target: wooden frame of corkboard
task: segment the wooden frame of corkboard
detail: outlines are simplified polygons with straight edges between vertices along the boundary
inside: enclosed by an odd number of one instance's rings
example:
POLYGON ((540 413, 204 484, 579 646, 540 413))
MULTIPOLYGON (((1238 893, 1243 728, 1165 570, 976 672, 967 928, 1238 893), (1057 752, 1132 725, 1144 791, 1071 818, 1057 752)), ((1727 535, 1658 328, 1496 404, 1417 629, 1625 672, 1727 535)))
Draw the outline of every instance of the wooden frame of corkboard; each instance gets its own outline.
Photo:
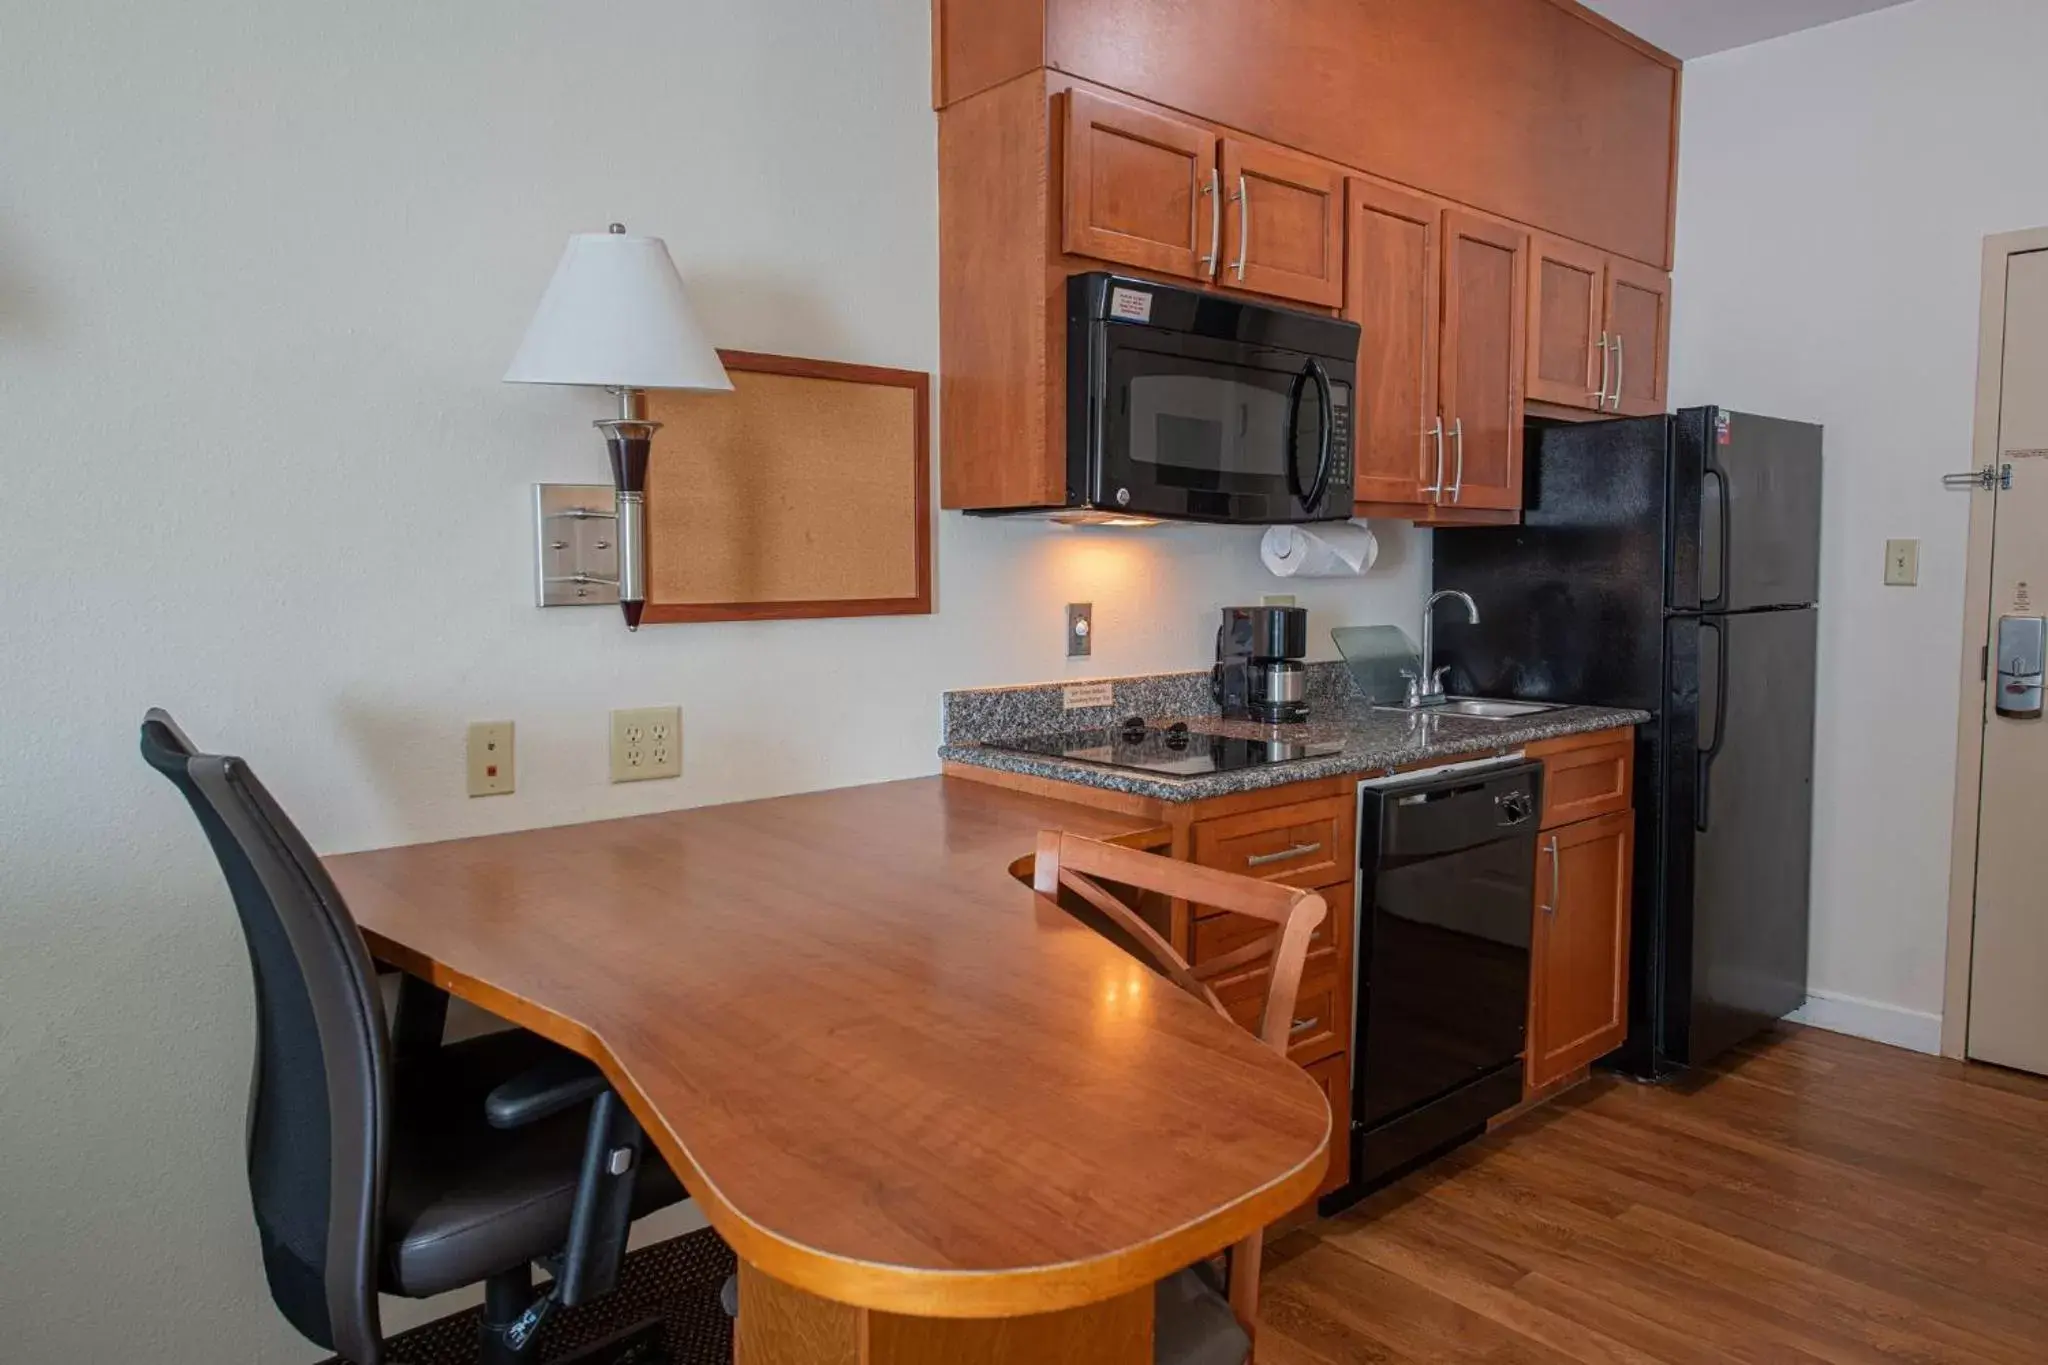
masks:
POLYGON ((929 614, 932 600, 929 375, 917 372, 724 350, 719 354, 735 386, 732 393, 648 392, 648 417, 664 424, 654 438, 646 486, 647 588, 644 624, 929 614))

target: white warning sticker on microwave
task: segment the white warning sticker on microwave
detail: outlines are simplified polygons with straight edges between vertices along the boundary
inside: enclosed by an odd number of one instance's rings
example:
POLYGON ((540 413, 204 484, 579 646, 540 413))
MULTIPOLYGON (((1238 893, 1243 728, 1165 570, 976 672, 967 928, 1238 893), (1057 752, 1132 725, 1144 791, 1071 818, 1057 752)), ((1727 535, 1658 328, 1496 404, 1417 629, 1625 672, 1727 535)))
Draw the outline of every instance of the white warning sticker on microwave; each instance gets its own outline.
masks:
POLYGON ((1109 314, 1113 319, 1142 323, 1150 323, 1152 315, 1153 295, 1139 290, 1115 287, 1111 291, 1109 314))

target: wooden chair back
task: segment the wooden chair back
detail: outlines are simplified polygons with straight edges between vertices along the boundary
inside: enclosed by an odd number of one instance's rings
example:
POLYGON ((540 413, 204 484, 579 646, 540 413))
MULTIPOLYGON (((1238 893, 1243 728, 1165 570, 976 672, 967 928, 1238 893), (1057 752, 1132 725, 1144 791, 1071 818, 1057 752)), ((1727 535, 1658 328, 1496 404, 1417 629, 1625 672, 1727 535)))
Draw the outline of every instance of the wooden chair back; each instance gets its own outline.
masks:
MULTIPOLYGON (((1034 890, 1056 904, 1063 889, 1077 896, 1119 929, 1157 972, 1231 1019, 1210 983, 1268 961, 1270 975, 1256 1036, 1284 1057, 1287 1052, 1294 1011, 1312 935, 1328 914, 1326 902, 1316 893, 1105 843, 1050 829, 1040 833, 1031 878, 1034 890), (1274 926, 1273 931, 1228 954, 1192 966, 1150 923, 1106 888, 1104 881, 1258 919, 1274 926)), ((1230 1249, 1229 1297, 1233 1311, 1247 1332, 1254 1334, 1263 1234, 1261 1230, 1230 1249)), ((1347 1135, 1332 1134, 1332 1141, 1347 1140, 1347 1135)))

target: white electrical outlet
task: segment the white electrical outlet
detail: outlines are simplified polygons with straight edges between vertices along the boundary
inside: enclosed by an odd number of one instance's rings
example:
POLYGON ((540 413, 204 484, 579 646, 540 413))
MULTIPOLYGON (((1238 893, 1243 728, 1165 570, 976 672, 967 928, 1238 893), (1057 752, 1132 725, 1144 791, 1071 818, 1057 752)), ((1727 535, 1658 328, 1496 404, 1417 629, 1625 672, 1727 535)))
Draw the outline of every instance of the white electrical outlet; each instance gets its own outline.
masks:
POLYGON ((514 725, 512 721, 472 722, 467 732, 467 784, 469 797, 478 797, 513 793, 515 788, 514 743, 514 725))
POLYGON ((610 774, 612 783, 674 778, 682 774, 680 708, 666 707, 614 711, 610 713, 610 774))

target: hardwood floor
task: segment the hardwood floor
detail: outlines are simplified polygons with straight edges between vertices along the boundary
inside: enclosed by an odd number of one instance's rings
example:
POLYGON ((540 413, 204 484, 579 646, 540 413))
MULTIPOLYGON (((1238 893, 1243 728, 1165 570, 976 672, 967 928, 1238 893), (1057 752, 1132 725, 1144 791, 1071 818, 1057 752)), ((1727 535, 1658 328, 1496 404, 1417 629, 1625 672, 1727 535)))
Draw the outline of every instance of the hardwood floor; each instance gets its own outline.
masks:
POLYGON ((2048 1359, 2048 1080, 1933 1059, 1821 1031, 1785 1026, 1683 1087, 1653 1088, 1601 1077, 1359 1205, 1268 1246, 1259 1365, 1337 1365, 1341 1362, 2041 1362, 2048 1359))

